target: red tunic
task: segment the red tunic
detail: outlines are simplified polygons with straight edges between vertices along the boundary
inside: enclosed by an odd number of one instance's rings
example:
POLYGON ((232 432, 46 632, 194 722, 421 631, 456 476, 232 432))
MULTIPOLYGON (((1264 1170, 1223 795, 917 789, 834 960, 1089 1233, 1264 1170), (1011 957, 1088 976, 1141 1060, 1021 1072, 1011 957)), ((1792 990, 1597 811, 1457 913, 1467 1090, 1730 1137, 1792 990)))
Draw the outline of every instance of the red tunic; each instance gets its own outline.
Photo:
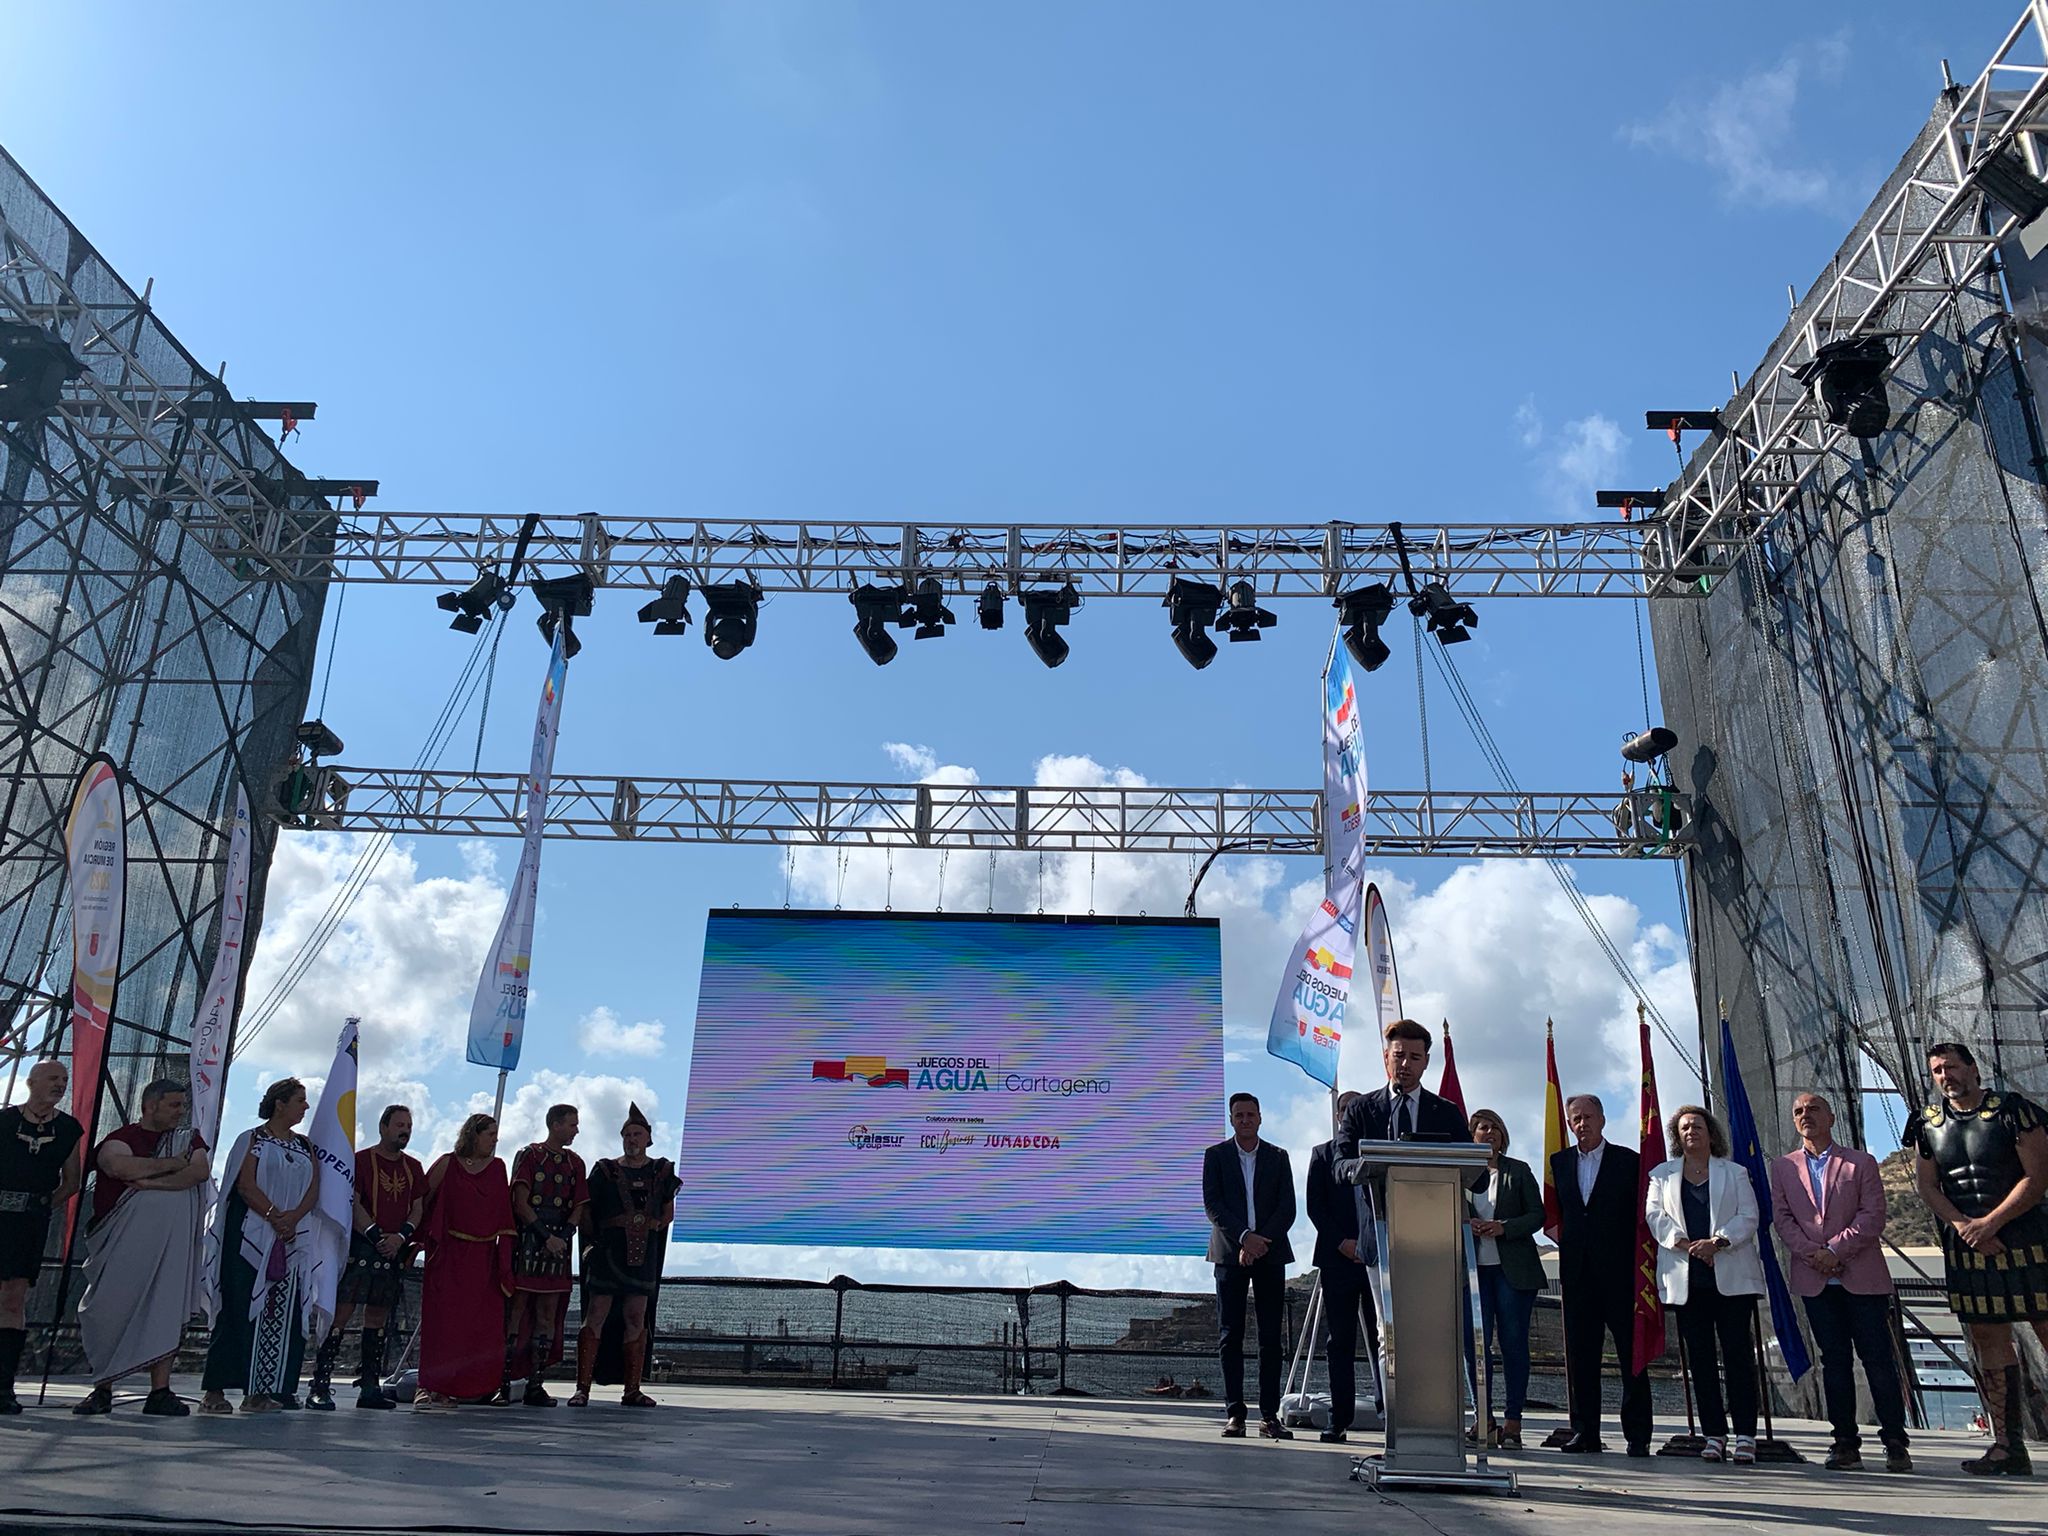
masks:
POLYGON ((413 1201, 425 1194, 427 1181, 422 1165, 409 1154, 401 1153, 396 1161, 384 1159, 374 1148, 365 1148, 356 1154, 356 1190, 358 1199, 370 1216, 372 1222, 387 1234, 397 1234, 408 1218, 413 1201))
POLYGON ((504 1355, 503 1302, 510 1293, 512 1216, 504 1163, 494 1158, 480 1173, 470 1174, 452 1155, 446 1158, 440 1186, 429 1201, 420 1231, 428 1253, 423 1279, 419 1387, 458 1398, 483 1398, 495 1393, 502 1381, 504 1355))
MULTIPOLYGON (((118 1143, 138 1157, 154 1157, 166 1133, 147 1129, 138 1122, 114 1130, 93 1151, 89 1167, 97 1171, 99 1152, 110 1142, 118 1143)), ((108 1214, 130 1187, 130 1182, 96 1171, 90 1220, 94 1225, 108 1214)), ((204 1140, 195 1134, 191 1146, 197 1150, 207 1150, 204 1140)))

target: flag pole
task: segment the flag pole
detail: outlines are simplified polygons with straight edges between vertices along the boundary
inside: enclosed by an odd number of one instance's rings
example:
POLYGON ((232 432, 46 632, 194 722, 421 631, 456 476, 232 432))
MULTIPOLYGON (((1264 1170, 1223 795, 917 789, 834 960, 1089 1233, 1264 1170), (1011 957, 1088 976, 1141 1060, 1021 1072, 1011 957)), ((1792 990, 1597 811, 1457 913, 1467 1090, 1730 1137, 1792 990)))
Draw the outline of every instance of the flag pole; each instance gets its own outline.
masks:
POLYGON ((494 1123, 501 1119, 508 1073, 506 1069, 500 1069, 497 1075, 496 1091, 492 1115, 494 1123))

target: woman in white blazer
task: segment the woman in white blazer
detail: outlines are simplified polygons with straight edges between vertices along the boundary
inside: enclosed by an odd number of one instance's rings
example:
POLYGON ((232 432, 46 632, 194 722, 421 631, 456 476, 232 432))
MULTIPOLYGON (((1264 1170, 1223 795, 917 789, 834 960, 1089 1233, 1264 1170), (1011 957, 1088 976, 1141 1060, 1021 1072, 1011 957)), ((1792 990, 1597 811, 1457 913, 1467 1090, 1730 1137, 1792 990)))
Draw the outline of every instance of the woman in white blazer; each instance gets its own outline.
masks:
POLYGON ((1668 1129, 1671 1158, 1652 1171, 1646 1196, 1646 1222, 1657 1247, 1657 1290, 1665 1307, 1676 1310, 1705 1440, 1703 1460, 1754 1463, 1759 1394, 1750 1330, 1756 1297, 1765 1291, 1759 1246, 1759 1210, 1749 1178, 1729 1157, 1727 1132, 1705 1107, 1687 1105, 1671 1116, 1668 1129), (1731 1416, 1735 1433, 1732 1458, 1726 1443, 1731 1416))

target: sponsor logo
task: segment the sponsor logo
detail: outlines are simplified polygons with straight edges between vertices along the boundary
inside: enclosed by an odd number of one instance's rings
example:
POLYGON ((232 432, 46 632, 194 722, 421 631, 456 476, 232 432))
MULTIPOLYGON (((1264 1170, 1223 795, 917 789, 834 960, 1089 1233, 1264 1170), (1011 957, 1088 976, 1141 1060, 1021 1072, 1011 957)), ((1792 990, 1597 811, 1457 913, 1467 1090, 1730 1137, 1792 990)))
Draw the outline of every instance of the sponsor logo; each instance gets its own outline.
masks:
POLYGON ((1352 683, 1347 680, 1344 686, 1341 700, 1335 714, 1336 723, 1341 727, 1348 722, 1356 710, 1355 696, 1352 683))
POLYGON ((1306 953, 1306 961, 1311 968, 1325 972, 1336 979, 1349 979, 1353 973, 1352 967, 1339 963, 1331 950, 1325 946, 1311 946, 1306 953))
POLYGON ((1035 1151, 1058 1150, 1062 1141, 1057 1134, 1032 1133, 1028 1134, 1005 1133, 986 1135, 983 1144, 987 1149, 1011 1151, 1035 1151))
POLYGON ((903 1146, 906 1139, 904 1135, 872 1131, 868 1126, 862 1124, 851 1127, 847 1134, 848 1145, 858 1150, 873 1150, 897 1148, 903 1146))
POLYGON ((910 1085, 909 1069, 902 1067, 891 1068, 883 1056, 857 1056, 835 1061, 813 1060, 810 1080, 838 1082, 860 1081, 870 1088, 910 1085))
POLYGON ((949 1131, 919 1134, 919 1150, 930 1150, 942 1153, 956 1146, 973 1146, 977 1138, 972 1134, 949 1131))

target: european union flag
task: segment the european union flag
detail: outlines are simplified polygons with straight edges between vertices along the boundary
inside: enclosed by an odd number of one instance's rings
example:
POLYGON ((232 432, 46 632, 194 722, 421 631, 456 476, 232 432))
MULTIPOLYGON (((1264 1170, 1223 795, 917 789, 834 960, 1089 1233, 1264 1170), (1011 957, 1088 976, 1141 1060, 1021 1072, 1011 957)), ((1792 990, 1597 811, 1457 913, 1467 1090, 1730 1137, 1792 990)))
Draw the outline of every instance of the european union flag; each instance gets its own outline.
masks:
MULTIPOLYGON (((1755 1120, 1744 1086, 1728 1020, 1721 1017, 1721 1057, 1733 1157, 1748 1173, 1760 1214, 1771 1211, 1772 1199, 1766 1163, 1760 1147, 1755 1120)), ((1799 1326, 1791 1297, 1780 1270, 1766 1215, 1759 1228, 1759 1246, 1773 1326, 1788 1370, 1795 1382, 1812 1366, 1799 1326)))

